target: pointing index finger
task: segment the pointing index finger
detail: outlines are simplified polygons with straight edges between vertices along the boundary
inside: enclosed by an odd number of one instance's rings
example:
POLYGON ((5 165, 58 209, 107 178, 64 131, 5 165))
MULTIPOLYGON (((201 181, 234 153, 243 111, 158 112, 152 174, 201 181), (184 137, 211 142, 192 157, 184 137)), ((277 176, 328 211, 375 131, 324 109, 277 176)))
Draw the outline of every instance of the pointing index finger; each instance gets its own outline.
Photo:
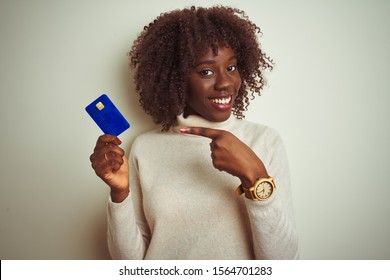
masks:
POLYGON ((180 129, 180 132, 185 134, 189 134, 201 136, 213 139, 217 138, 220 134, 220 130, 203 127, 186 127, 180 129))

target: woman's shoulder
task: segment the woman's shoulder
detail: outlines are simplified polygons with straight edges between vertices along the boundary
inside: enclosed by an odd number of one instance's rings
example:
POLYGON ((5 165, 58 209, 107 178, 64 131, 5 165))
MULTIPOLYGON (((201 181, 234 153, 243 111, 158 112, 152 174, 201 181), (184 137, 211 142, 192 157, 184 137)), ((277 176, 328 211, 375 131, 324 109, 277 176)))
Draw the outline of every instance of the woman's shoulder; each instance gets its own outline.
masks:
POLYGON ((157 137, 162 134, 165 133, 160 130, 162 129, 156 128, 145 132, 140 133, 135 139, 135 140, 139 139, 144 140, 146 140, 157 137))
POLYGON ((144 132, 143 132, 135 137, 133 144, 134 145, 138 143, 141 143, 153 141, 160 136, 164 132, 161 132, 161 129, 155 129, 144 132))
POLYGON ((281 137, 279 132, 274 128, 268 125, 263 124, 244 119, 240 119, 240 120, 237 119, 233 130, 238 132, 240 134, 247 138, 251 138, 268 142, 277 142, 281 141, 281 137))
POLYGON ((284 144, 282 138, 279 133, 276 129, 270 126, 249 121, 245 120, 239 120, 238 124, 240 124, 238 128, 237 136, 257 153, 263 157, 262 160, 269 163, 274 155, 276 151, 284 151, 284 144))
POLYGON ((160 146, 170 139, 170 137, 173 133, 169 131, 162 131, 161 128, 157 128, 146 132, 144 132, 135 137, 135 139, 133 142, 132 146, 132 150, 148 149, 152 149, 154 147, 160 146))

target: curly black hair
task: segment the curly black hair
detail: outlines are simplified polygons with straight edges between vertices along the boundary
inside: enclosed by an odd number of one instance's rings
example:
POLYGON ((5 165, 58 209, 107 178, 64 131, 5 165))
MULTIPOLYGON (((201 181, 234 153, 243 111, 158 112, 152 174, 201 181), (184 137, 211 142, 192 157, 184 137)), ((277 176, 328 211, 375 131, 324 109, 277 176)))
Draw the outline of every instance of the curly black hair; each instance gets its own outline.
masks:
POLYGON ((250 21, 244 12, 235 8, 219 6, 208 8, 194 7, 163 13, 147 26, 143 30, 134 43, 129 53, 131 66, 135 68, 135 74, 134 78, 136 89, 140 96, 140 103, 144 111, 151 116, 154 122, 163 126, 163 130, 168 130, 172 126, 176 125, 176 116, 182 113, 186 105, 187 93, 187 83, 190 72, 197 58, 205 54, 211 49, 216 56, 218 50, 218 46, 222 45, 232 48, 237 57, 237 64, 242 81, 237 97, 234 102, 232 112, 239 118, 244 118, 244 112, 256 92, 259 96, 266 82, 261 70, 273 69, 273 62, 261 49, 256 35, 261 33, 260 28, 250 21))

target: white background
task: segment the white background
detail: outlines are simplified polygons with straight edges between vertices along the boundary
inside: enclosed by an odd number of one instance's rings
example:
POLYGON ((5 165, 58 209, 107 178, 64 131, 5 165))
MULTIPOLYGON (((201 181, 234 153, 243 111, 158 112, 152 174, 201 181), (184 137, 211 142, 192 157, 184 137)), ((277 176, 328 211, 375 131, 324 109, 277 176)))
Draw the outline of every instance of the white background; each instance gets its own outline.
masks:
POLYGON ((390 259, 389 179, 390 133, 388 106, 390 102, 389 70, 390 58, 390 1, 264 1, 194 1, 98 1, 0 0, 0 114, 1 134, 0 157, 0 259, 107 259, 105 212, 109 189, 94 175, 88 160, 100 131, 85 112, 84 107, 102 93, 107 93, 133 126, 120 137, 127 152, 137 134, 155 127, 138 106, 126 53, 142 28, 162 12, 191 5, 225 4, 242 9, 263 31, 262 46, 276 62, 274 71, 267 73, 268 85, 262 96, 253 100, 246 119, 275 127, 284 139, 291 165, 295 212, 300 239, 302 259, 390 259))

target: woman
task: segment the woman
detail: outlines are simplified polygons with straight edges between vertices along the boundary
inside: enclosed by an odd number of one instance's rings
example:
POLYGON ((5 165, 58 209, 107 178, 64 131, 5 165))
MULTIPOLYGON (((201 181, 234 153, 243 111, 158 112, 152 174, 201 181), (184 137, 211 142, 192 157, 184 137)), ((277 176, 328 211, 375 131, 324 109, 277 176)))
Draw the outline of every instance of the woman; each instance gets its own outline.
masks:
POLYGON ((298 243, 294 222, 288 165, 284 147, 278 134, 272 128, 242 120, 244 111, 249 104, 250 97, 260 93, 265 83, 262 71, 272 67, 272 62, 260 48, 256 36, 261 30, 248 19, 242 11, 226 7, 198 8, 192 7, 163 14, 147 26, 135 41, 130 53, 131 64, 136 70, 135 81, 142 108, 163 129, 142 134, 134 141, 128 162, 120 146, 121 141, 113 135, 104 135, 99 138, 90 159, 97 175, 107 183, 111 190, 108 208, 108 242, 112 257, 116 259, 294 259, 298 257, 298 243))

